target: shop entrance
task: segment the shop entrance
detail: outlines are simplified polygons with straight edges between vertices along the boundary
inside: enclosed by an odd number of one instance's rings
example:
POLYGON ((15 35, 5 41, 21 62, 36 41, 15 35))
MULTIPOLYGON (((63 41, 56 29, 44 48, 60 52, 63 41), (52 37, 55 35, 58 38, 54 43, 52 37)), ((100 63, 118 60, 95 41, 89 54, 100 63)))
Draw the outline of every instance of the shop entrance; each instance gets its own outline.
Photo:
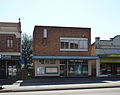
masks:
POLYGON ((60 76, 62 77, 66 77, 66 70, 65 65, 60 65, 60 76))
POLYGON ((67 60, 60 60, 60 76, 63 77, 67 77, 67 60))
POLYGON ((6 77, 6 65, 5 61, 0 61, 0 79, 5 79, 6 77))

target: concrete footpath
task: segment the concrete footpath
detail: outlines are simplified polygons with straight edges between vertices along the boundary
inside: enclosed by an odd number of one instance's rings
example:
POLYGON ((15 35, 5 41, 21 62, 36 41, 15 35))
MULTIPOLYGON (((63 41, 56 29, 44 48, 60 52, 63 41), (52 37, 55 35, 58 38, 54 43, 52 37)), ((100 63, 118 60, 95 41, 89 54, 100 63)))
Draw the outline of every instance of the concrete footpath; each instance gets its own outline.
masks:
POLYGON ((2 88, 4 89, 0 90, 0 93, 5 92, 20 92, 35 91, 40 91, 55 90, 63 90, 78 89, 88 89, 103 88, 111 88, 120 87, 120 80, 118 79, 92 79, 86 78, 88 79, 84 78, 86 79, 82 78, 84 79, 74 78, 71 79, 67 78, 68 79, 64 78, 66 79, 62 78, 64 79, 56 78, 44 78, 40 79, 42 78, 38 78, 36 79, 20 80, 19 80, 12 84, 8 85, 2 85, 2 88))

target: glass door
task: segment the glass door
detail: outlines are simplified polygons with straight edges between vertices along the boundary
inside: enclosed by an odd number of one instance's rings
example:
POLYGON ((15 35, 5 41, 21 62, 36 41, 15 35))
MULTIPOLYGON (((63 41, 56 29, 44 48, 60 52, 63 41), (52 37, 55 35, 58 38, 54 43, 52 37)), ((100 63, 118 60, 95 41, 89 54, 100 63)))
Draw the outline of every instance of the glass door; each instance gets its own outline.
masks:
POLYGON ((1 61, 0 62, 0 79, 2 79, 6 78, 6 66, 5 62, 1 61))
POLYGON ((65 65, 66 64, 61 64, 60 67, 60 76, 62 77, 66 77, 67 70, 65 69, 67 69, 65 65))

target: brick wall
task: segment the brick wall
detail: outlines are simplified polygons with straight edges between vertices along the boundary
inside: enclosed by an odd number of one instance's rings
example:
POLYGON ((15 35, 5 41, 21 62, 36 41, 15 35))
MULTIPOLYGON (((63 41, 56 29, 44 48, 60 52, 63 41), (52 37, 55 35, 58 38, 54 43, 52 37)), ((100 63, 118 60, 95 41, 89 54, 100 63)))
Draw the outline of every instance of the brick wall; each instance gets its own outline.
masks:
POLYGON ((0 52, 20 52, 20 48, 21 42, 20 38, 15 38, 17 37, 13 34, 0 34, 0 52), (7 41, 8 37, 12 37, 13 39, 13 48, 8 48, 7 45, 7 41))
POLYGON ((91 29, 89 28, 82 28, 66 27, 58 27, 42 26, 35 26, 33 34, 33 55, 67 55, 67 56, 71 55, 75 56, 73 55, 77 56, 78 54, 78 56, 87 55, 89 56, 90 55, 91 41, 91 29), (60 51, 60 37, 64 37, 79 38, 88 38, 89 43, 88 45, 89 47, 88 52, 82 52, 78 51, 74 52, 68 51, 64 52, 66 51, 60 51), (48 31, 48 37, 46 38, 47 39, 43 38, 43 29, 47 29, 48 31))
POLYGON ((20 37, 21 33, 21 22, 19 21, 18 23, 8 22, 0 22, 0 51, 1 53, 5 52, 3 53, 7 52, 11 53, 12 52, 20 52, 21 50, 21 35, 20 37), (7 45, 7 41, 8 39, 13 40, 13 47, 12 48, 8 48, 7 45))

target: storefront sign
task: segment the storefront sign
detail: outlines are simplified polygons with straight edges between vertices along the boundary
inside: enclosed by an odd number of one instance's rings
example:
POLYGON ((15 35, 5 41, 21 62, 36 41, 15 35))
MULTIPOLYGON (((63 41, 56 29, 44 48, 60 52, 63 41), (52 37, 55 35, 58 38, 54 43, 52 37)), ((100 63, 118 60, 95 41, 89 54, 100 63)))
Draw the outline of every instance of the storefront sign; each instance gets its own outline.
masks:
POLYGON ((45 71, 47 72, 45 73, 52 74, 57 74, 58 72, 58 67, 46 67, 45 71))
POLYGON ((9 55, 2 55, 2 57, 0 58, 5 59, 11 59, 11 56, 9 55))
POLYGON ((37 70, 37 75, 43 75, 45 72, 45 68, 43 67, 38 67, 37 70))
POLYGON ((120 63, 120 58, 100 58, 100 63, 120 63))
POLYGON ((83 62, 85 60, 69 60, 69 62, 83 62))
POLYGON ((120 55, 108 55, 111 57, 120 57, 120 55))

